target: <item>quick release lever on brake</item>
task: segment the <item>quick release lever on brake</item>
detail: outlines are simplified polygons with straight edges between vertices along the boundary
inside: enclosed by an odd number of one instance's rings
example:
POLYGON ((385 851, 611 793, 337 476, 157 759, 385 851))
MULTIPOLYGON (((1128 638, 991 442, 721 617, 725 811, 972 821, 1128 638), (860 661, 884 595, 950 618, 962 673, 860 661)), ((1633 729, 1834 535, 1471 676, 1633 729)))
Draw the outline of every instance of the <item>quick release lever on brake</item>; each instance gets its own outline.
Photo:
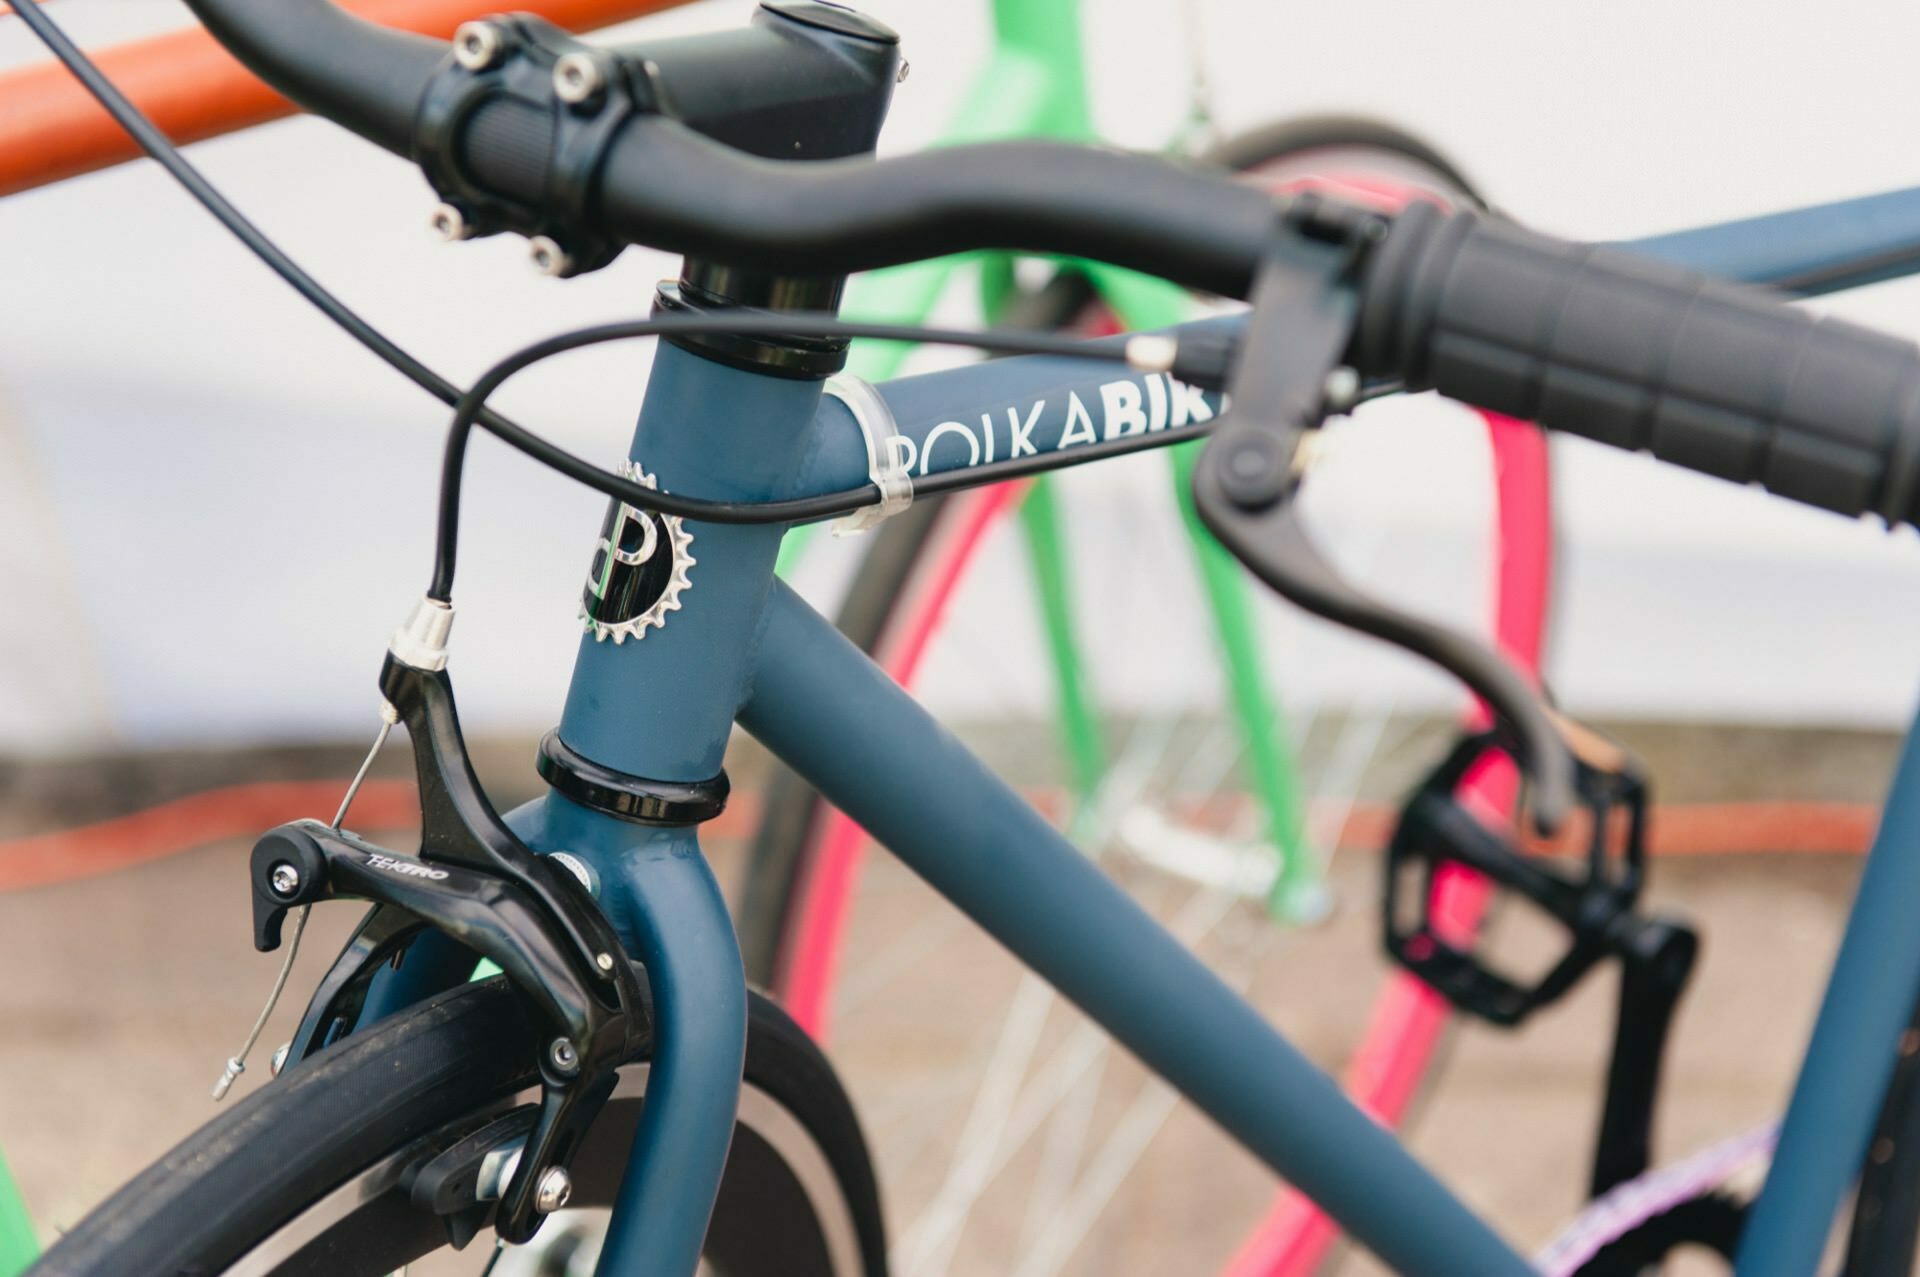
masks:
POLYGON ((1342 361, 1356 323, 1356 269, 1388 229, 1382 215, 1308 194, 1295 195, 1280 209, 1278 229, 1256 281, 1251 314, 1231 381, 1231 411, 1207 444, 1193 477, 1196 507, 1203 522, 1253 573, 1286 599, 1314 614, 1396 645, 1442 666, 1481 698, 1517 742, 1517 759, 1532 785, 1532 812, 1543 832, 1557 828, 1572 806, 1574 764, 1549 712, 1526 678, 1492 649, 1462 634, 1395 609, 1350 585, 1320 551, 1301 522, 1294 500, 1303 473, 1307 444, 1328 413, 1352 406, 1359 379, 1342 361))

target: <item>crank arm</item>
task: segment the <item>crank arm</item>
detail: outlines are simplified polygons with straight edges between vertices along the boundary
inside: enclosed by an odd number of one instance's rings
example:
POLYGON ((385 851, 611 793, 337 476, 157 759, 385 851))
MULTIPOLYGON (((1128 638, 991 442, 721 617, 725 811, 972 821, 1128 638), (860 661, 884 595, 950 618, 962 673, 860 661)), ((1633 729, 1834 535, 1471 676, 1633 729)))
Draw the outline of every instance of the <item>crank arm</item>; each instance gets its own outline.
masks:
POLYGON ((1643 919, 1627 915, 1616 925, 1613 945, 1622 963, 1616 1026, 1590 1189, 1594 1198, 1645 1171, 1651 1162, 1653 1121, 1664 1052, 1674 1016, 1697 956, 1700 941, 1691 927, 1675 919, 1657 917, 1643 919))

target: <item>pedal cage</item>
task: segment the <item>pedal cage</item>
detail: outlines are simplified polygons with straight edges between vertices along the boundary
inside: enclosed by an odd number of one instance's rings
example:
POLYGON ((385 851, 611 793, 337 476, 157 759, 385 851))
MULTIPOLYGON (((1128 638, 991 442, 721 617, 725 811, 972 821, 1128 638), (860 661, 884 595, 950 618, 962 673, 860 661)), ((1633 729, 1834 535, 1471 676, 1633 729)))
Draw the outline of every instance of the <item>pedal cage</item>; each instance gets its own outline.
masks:
POLYGON ((1589 843, 1583 873, 1573 874, 1544 857, 1527 855, 1513 846, 1509 835, 1467 809, 1459 798, 1463 784, 1476 770, 1508 755, 1498 734, 1486 733, 1465 737, 1408 800, 1386 853, 1383 900, 1385 946, 1392 958, 1463 1011, 1500 1026, 1513 1026, 1564 994, 1602 959, 1617 951, 1627 938, 1644 875, 1647 789, 1637 765, 1621 750, 1617 768, 1606 771, 1576 753, 1575 788, 1578 809, 1588 822, 1589 843), (1437 884, 1449 866, 1471 870, 1544 912, 1568 933, 1566 949, 1545 974, 1529 982, 1495 968, 1472 942, 1435 915, 1437 884))

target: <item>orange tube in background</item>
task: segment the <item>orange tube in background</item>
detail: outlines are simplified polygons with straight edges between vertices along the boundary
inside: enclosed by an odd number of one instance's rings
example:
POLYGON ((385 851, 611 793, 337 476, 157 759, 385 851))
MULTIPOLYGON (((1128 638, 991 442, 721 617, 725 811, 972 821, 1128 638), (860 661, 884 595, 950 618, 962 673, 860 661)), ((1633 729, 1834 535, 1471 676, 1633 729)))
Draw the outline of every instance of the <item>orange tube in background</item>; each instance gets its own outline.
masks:
MULTIPOLYGON (((205 31, 196 27, 100 50, 92 55, 102 70, 170 139, 183 145, 293 114, 295 107, 247 71, 205 31)), ((64 68, 50 61, 0 75, 0 197, 139 158, 139 148, 64 68)), ((501 10, 496 0, 346 0, 345 7, 377 23, 446 38, 461 22, 501 10)), ((512 8, 535 14, 569 30, 592 29, 669 8, 686 0, 523 0, 512 8)))

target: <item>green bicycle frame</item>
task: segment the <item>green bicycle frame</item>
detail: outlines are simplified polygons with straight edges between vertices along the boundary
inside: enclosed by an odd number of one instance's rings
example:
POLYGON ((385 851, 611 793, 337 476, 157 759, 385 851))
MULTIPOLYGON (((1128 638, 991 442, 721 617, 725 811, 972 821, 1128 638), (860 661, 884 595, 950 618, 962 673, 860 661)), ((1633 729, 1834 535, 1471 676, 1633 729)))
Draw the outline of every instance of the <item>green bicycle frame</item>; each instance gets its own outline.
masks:
POLYGON ((34 1230, 22 1198, 7 1168, 4 1158, 0 1158, 0 1277, 18 1277, 37 1257, 38 1251, 34 1230))
MULTIPOLYGON (((1210 611, 1253 791, 1262 809, 1265 839, 1278 858, 1268 909, 1280 921, 1308 921, 1325 910, 1320 858, 1308 842, 1301 787, 1286 739, 1287 729, 1260 658, 1247 580, 1235 561, 1200 524, 1191 504, 1190 476, 1196 453, 1185 447, 1170 450, 1170 477, 1210 611)), ((995 45, 940 144, 947 145, 1023 136, 1079 141, 1095 139, 1088 100, 1078 0, 991 0, 995 45)), ((1054 681, 1058 726, 1079 811, 1086 812, 1106 772, 1106 734, 1090 689, 1071 598, 1071 573, 1052 480, 1042 476, 1032 482, 1019 507, 1054 681)), ((978 266, 984 313, 1001 314, 1014 291, 1014 258, 1004 254, 976 254, 924 262, 862 276, 853 285, 846 312, 862 319, 901 323, 923 322, 959 270, 978 266)), ((1099 296, 1130 330, 1167 327, 1189 316, 1187 293, 1157 279, 1092 263, 1078 263, 1099 296)), ((889 342, 855 346, 848 371, 874 383, 897 376, 909 350, 889 342)), ((809 529, 796 529, 783 546, 779 569, 785 575, 807 543, 809 529)))

